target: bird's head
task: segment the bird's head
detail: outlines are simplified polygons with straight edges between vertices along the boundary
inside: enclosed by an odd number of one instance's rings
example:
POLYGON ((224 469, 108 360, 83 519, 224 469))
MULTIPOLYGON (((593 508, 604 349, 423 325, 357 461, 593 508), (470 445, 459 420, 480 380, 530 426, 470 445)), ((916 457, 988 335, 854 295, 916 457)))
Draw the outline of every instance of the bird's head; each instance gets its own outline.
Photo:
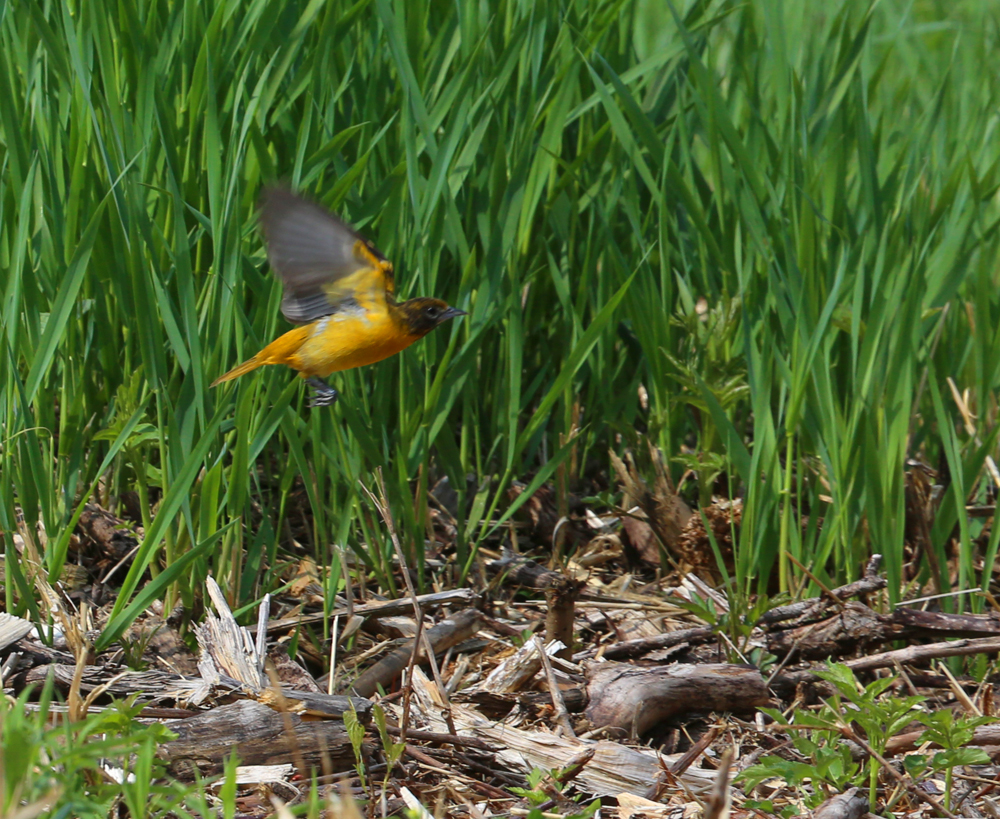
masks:
POLYGON ((408 300, 398 305, 401 316, 410 334, 419 337, 425 335, 441 324, 455 317, 466 315, 465 311, 450 306, 445 302, 436 298, 420 297, 408 300))

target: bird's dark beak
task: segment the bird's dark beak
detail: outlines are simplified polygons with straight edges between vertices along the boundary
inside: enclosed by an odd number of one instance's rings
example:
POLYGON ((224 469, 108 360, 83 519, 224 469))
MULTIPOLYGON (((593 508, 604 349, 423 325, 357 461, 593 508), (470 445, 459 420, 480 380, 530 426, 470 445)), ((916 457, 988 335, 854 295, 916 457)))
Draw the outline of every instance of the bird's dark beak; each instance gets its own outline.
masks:
POLYGON ((453 307, 449 307, 440 314, 439 322, 443 322, 458 317, 468 315, 465 311, 453 307))

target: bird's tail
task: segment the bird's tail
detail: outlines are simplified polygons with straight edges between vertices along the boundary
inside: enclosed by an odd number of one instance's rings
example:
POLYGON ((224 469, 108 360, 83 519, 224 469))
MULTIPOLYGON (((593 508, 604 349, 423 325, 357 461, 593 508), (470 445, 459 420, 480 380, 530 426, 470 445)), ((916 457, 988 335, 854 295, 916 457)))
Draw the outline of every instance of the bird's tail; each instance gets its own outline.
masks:
POLYGON ((222 383, 230 381, 269 362, 262 359, 262 354, 259 353, 216 379, 212 382, 211 387, 214 387, 222 383))
POLYGON ((236 378, 261 366, 275 364, 286 364, 298 370, 303 369, 296 357, 299 349, 312 333, 313 324, 294 328, 273 341, 248 360, 216 379, 211 385, 213 387, 236 378))

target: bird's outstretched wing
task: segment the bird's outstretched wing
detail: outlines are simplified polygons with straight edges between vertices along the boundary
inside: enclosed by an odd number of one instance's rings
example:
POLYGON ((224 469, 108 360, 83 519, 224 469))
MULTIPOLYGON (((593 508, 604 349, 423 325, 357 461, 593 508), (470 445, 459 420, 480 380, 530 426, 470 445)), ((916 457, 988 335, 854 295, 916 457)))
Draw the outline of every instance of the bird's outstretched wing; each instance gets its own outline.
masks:
POLYGON ((367 300, 378 294, 393 296, 394 282, 392 264, 367 240, 330 212, 286 188, 274 187, 265 190, 261 200, 260 219, 271 267, 281 279, 283 287, 282 314, 292 323, 305 324, 367 300))

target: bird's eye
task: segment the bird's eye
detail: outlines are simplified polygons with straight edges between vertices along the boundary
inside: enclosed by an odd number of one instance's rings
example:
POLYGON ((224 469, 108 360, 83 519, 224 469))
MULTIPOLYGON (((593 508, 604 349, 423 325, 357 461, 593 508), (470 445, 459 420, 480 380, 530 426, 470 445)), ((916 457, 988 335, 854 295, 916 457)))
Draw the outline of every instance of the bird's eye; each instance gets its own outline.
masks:
POLYGON ((432 305, 425 308, 425 314, 430 318, 436 318, 438 314, 438 308, 432 305))

